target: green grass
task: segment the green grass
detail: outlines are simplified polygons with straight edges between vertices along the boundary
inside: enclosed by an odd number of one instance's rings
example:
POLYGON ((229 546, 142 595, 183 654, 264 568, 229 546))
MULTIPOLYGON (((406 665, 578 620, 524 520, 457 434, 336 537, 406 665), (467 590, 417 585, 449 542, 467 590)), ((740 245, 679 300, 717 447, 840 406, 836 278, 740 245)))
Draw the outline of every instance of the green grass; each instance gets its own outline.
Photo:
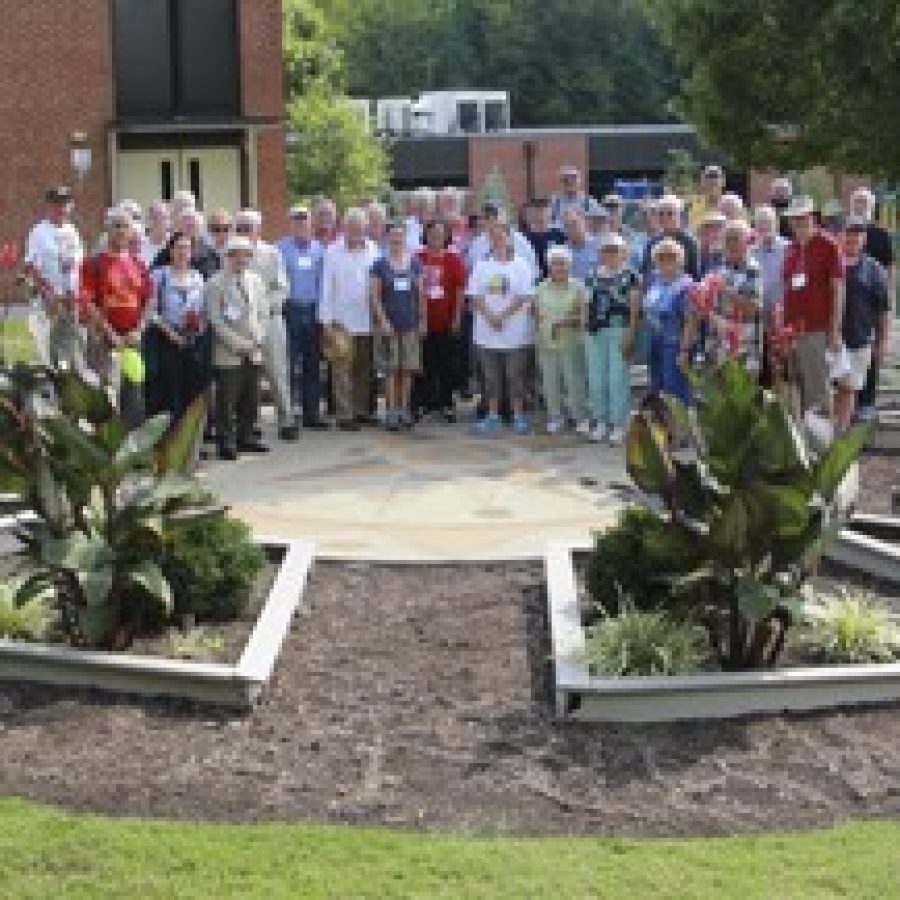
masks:
POLYGON ((191 898, 353 898, 357 897, 474 898, 541 897, 565 899, 594 897, 651 898, 817 898, 821 897, 888 898, 900 896, 900 822, 864 822, 818 832, 720 839, 643 841, 600 838, 546 839, 483 838, 405 833, 334 826, 280 824, 249 826, 172 823, 69 815, 15 799, 0 800, 0 897, 18 898, 191 898))

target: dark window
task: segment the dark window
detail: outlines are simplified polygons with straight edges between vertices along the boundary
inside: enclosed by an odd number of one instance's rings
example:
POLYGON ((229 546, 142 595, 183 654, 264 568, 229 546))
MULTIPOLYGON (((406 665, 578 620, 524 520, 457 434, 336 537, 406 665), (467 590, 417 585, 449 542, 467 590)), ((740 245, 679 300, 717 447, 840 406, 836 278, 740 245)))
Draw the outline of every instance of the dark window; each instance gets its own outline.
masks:
POLYGON ((457 103, 457 123, 459 130, 465 133, 475 133, 479 130, 478 113, 478 104, 475 102, 466 101, 457 103))
POLYGON ((161 196, 163 200, 168 201, 173 200, 173 168, 171 160, 162 160, 160 164, 161 168, 161 196))
POLYGON ((114 0, 116 89, 118 114, 123 117, 226 116, 240 114, 236 0, 114 0))
POLYGON ((493 132, 505 130, 506 126, 506 104, 501 101, 487 101, 485 105, 485 131, 489 132, 493 132))
POLYGON ((198 208, 203 208, 203 198, 200 161, 196 158, 189 159, 189 189, 196 199, 198 208))

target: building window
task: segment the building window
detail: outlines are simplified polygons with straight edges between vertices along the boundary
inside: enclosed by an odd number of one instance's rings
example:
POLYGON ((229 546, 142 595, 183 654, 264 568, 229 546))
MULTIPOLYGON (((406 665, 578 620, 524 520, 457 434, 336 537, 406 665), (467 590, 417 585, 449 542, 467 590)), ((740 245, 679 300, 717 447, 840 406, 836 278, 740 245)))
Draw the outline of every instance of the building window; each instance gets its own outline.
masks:
POLYGON ((505 102, 501 101, 487 101, 485 104, 485 131, 490 132, 502 131, 506 129, 507 125, 506 106, 505 102))
POLYGON ((169 118, 175 116, 235 116, 240 114, 237 12, 235 0, 114 0, 114 56, 117 114, 125 118, 169 118))
POLYGON ((462 101, 457 103, 457 126, 459 130, 465 133, 477 133, 479 130, 479 123, 478 106, 477 102, 471 101, 462 101))
POLYGON ((161 161, 160 165, 161 187, 161 198, 166 201, 171 201, 174 195, 173 182, 173 168, 171 160, 166 159, 161 161))

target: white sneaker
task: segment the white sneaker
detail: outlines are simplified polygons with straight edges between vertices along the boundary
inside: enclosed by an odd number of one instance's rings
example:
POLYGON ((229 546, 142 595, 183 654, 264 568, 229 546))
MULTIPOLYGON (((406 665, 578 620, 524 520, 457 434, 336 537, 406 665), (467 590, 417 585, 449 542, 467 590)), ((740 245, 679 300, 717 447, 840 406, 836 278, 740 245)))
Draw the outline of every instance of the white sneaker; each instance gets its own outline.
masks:
POLYGON ((579 421, 576 427, 576 431, 578 435, 586 437, 590 435, 591 430, 590 421, 586 419, 579 421))
POLYGON ((614 428, 610 431, 609 438, 609 442, 611 446, 620 446, 624 443, 625 437, 625 433, 623 429, 619 428, 614 428))
POLYGON ((557 417, 548 419, 546 426, 546 433, 550 435, 558 434, 561 430, 563 426, 563 420, 557 417))
POLYGON ((598 423, 595 427, 589 434, 589 440, 594 443, 602 443, 606 440, 608 432, 605 424, 598 423))

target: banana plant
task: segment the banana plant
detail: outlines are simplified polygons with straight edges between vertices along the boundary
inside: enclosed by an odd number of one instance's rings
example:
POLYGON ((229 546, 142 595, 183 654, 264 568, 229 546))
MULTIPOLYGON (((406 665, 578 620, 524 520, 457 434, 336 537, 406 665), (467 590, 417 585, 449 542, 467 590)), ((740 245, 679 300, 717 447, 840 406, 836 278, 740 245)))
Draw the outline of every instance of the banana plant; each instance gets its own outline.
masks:
POLYGON ((663 398, 665 417, 646 407, 632 417, 625 450, 629 475, 657 511, 664 526, 648 532, 653 557, 690 560, 689 566, 670 579, 673 595, 682 607, 685 595, 691 598, 693 615, 707 624, 723 668, 734 670, 773 665, 784 646, 787 629, 799 616, 802 606, 800 590, 812 564, 843 524, 834 499, 839 487, 870 436, 872 425, 856 426, 837 438, 820 457, 815 458, 787 408, 777 396, 761 388, 739 362, 732 360, 715 369, 692 377, 696 407, 689 411, 673 398, 663 398), (687 441, 677 448, 671 439, 672 423, 687 441))
POLYGON ((171 589, 160 567, 168 523, 221 511, 188 471, 206 412, 202 403, 195 403, 174 427, 166 414, 152 418, 134 430, 128 430, 103 388, 72 370, 15 371, 0 392, 0 480, 23 497, 33 516, 16 530, 30 564, 30 574, 17 594, 17 602, 25 603, 38 594, 52 593, 62 629, 74 645, 119 649, 128 645, 144 621, 159 621, 172 607, 171 589))

